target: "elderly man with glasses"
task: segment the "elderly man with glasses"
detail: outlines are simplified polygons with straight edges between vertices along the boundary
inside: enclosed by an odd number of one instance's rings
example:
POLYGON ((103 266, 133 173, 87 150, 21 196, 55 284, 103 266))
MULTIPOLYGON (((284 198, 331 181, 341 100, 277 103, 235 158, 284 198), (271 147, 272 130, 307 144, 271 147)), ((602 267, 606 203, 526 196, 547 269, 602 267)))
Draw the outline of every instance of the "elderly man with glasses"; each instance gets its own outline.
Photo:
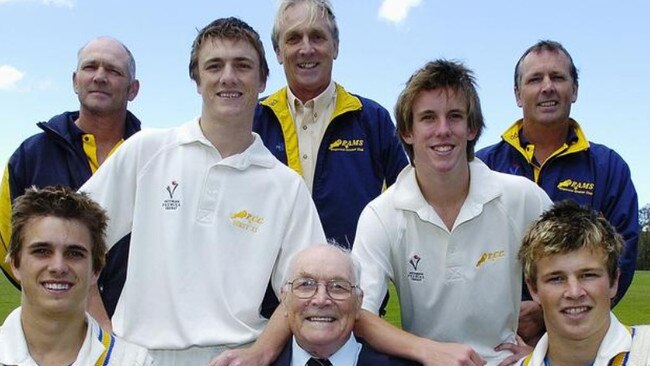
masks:
POLYGON ((292 259, 289 269, 289 278, 282 290, 282 308, 293 334, 292 340, 288 342, 281 354, 273 365, 279 366, 358 365, 406 365, 413 364, 378 353, 352 334, 352 330, 359 313, 363 297, 363 290, 359 287, 360 267, 351 258, 346 250, 330 244, 320 244, 301 251, 292 259))

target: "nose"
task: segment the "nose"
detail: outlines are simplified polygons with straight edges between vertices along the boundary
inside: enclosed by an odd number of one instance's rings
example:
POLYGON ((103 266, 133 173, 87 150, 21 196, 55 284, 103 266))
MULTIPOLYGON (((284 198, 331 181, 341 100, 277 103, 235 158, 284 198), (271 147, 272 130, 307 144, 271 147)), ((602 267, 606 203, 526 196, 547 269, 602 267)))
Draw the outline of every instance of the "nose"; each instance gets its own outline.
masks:
POLYGON ((324 306, 332 301, 328 294, 327 293, 326 289, 325 284, 319 283, 318 286, 316 293, 314 295, 311 300, 311 304, 320 307, 324 306))
POLYGON ((548 76, 548 75, 544 77, 542 83, 542 92, 550 92, 554 91, 554 84, 550 76, 548 76))
POLYGON ((99 83, 103 83, 107 81, 107 74, 106 70, 102 67, 98 67, 95 71, 93 75, 93 81, 99 83))
POLYGON ((236 74, 236 72, 232 64, 228 63, 224 66, 220 76, 220 82, 223 84, 227 84, 227 85, 235 83, 237 79, 236 74))
POLYGON ((66 273, 68 269, 68 265, 62 253, 55 253, 51 258, 48 269, 50 273, 57 274, 62 274, 66 273))
POLYGON ((443 117, 439 119, 439 120, 435 125, 435 132, 437 136, 449 136, 451 135, 451 131, 450 124, 445 117, 443 117))
POLYGON ((314 48, 311 41, 309 37, 309 35, 304 35, 302 38, 299 51, 301 55, 307 55, 313 53, 314 49, 314 48))
POLYGON ((567 287, 565 292, 565 296, 568 298, 573 299, 577 299, 585 295, 585 290, 581 282, 576 278, 569 278, 567 281, 567 287))

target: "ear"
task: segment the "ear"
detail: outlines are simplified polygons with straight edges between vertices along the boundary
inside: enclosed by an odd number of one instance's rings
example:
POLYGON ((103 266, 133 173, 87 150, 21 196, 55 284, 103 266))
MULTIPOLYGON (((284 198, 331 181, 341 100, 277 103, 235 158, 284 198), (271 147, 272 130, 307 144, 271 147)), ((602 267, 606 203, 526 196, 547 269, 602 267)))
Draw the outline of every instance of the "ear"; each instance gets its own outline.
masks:
POLYGON ((578 93, 578 86, 573 86, 572 100, 571 98, 572 103, 575 103, 577 101, 578 93))
POLYGON ((336 60, 338 56, 339 48, 339 44, 338 42, 334 42, 333 59, 336 60))
POLYGON ((280 65, 283 65, 283 56, 282 51, 280 46, 276 47, 278 48, 274 48, 275 53, 276 57, 277 60, 280 65))
POLYGON ((406 131, 403 133, 401 133, 401 136, 404 141, 405 142, 410 145, 413 145, 413 142, 412 131, 406 131))
POLYGON ((362 290, 359 287, 358 289, 358 293, 356 297, 356 302, 355 306, 356 314, 355 319, 359 319, 360 317, 361 312, 361 308, 363 301, 364 294, 362 290))
POLYGON ((521 108, 522 106, 521 98, 520 93, 520 89, 515 86, 513 90, 515 95, 517 106, 521 108))
POLYGON ((15 264, 13 260, 10 260, 10 264, 11 270, 16 280, 20 283, 21 281, 20 271, 18 269, 15 264))
POLYGON ((129 87, 128 98, 129 101, 133 101, 137 95, 139 91, 140 85, 138 80, 137 79, 132 81, 129 87))
POLYGON ((260 81, 259 86, 258 84, 258 88, 257 90, 258 94, 260 94, 265 91, 266 86, 266 82, 260 81))
POLYGON ((78 94, 78 88, 77 75, 76 71, 74 71, 72 77, 73 85, 73 89, 75 94, 78 94))
POLYGON ((537 289, 537 287, 530 279, 526 279, 526 284, 528 288, 532 298, 536 303, 541 305, 541 303, 537 289))
POLYGON ((468 136, 468 141, 472 141, 475 140, 477 133, 474 129, 470 129, 468 128, 469 131, 468 136))
POLYGON ((612 299, 616 296, 618 288, 618 286, 620 275, 620 268, 616 270, 615 278, 611 280, 610 281, 609 297, 612 299))
POLYGON ((96 271, 98 272, 93 272, 90 278, 89 284, 92 286, 95 286, 97 283, 98 278, 100 273, 100 271, 96 271))

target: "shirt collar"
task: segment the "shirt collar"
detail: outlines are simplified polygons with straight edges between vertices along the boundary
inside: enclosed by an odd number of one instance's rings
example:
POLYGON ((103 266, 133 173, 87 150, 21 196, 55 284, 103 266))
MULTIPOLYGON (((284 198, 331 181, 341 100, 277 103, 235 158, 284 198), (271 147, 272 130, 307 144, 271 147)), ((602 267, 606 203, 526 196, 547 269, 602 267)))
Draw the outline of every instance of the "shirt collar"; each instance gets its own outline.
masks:
POLYGON ((211 148, 219 156, 219 160, 218 164, 226 165, 240 170, 244 170, 250 166, 254 165, 266 168, 272 168, 278 162, 264 145, 258 133, 252 132, 254 139, 253 143, 241 153, 230 156, 223 160, 219 152, 205 136, 202 131, 199 124, 199 117, 198 117, 178 127, 178 140, 180 145, 194 144, 197 143, 203 145, 207 148, 211 148))
POLYGON ((293 93, 289 87, 286 88, 288 101, 289 106, 291 114, 295 119, 297 107, 307 105, 313 106, 313 112, 320 116, 329 106, 335 102, 336 94, 336 87, 334 81, 330 79, 330 82, 326 89, 318 96, 304 103, 297 98, 293 93))
MULTIPOLYGON (((346 342, 341 348, 328 358, 332 365, 333 366, 343 366, 356 365, 359 353, 361 349, 361 344, 357 342, 353 334, 350 334, 350 336, 346 342)), ((299 346, 294 335, 292 342, 292 356, 291 365, 296 366, 304 366, 310 358, 315 357, 308 353, 299 346)))
MULTIPOLYGON (((576 131, 577 122, 576 122, 571 119, 566 138, 565 142, 568 147, 575 143, 579 141, 579 137, 576 131)), ((525 147, 532 143, 525 136, 521 131, 523 128, 523 120, 519 128, 520 130, 519 136, 519 140, 520 146, 525 147)))
MULTIPOLYGON (((0 329, 0 364, 12 365, 27 364, 31 364, 36 365, 29 353, 21 321, 21 307, 19 307, 11 312, 0 329)), ((104 351, 104 345, 98 340, 97 335, 100 329, 99 325, 86 313, 85 318, 88 325, 85 338, 81 348, 73 365, 93 365, 104 351)))
MULTIPOLYGON (((625 326, 616 318, 614 314, 610 312, 610 325, 602 341, 598 350, 594 366, 607 366, 612 358, 622 352, 630 351, 632 340, 631 334, 625 326)), ((530 366, 543 366, 548 349, 548 333, 545 333, 538 342, 533 352, 530 364, 530 366)))

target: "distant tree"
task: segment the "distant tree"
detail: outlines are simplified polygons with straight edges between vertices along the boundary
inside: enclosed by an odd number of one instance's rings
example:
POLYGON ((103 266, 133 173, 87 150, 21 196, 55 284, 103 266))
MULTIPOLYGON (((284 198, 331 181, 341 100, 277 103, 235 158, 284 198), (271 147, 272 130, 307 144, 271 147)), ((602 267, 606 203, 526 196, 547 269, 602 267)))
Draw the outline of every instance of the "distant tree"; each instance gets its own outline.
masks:
POLYGON ((641 230, 639 238, 637 263, 636 270, 650 270, 650 204, 646 204, 644 207, 639 210, 639 223, 641 230))

